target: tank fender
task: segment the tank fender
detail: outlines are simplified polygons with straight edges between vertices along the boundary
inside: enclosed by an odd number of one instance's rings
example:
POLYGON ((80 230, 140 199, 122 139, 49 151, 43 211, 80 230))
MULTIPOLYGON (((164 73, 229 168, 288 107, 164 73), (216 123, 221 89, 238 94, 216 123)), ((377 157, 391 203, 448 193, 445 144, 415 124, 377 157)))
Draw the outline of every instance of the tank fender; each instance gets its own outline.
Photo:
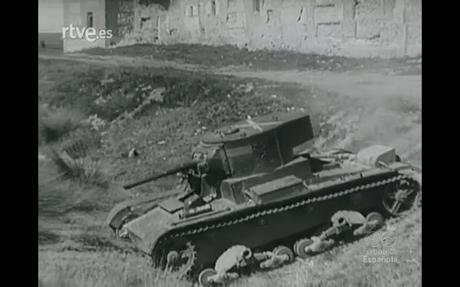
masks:
POLYGON ((171 229, 171 225, 173 221, 177 220, 177 216, 170 213, 160 207, 157 207, 143 215, 129 222, 125 225, 125 229, 127 230, 130 237, 135 242, 136 246, 146 253, 150 254, 159 238, 171 229))
POLYGON ((383 165, 389 165, 395 162, 397 158, 395 149, 391 147, 382 145, 373 145, 359 151, 356 156, 356 161, 362 164, 374 167, 380 167, 383 165))

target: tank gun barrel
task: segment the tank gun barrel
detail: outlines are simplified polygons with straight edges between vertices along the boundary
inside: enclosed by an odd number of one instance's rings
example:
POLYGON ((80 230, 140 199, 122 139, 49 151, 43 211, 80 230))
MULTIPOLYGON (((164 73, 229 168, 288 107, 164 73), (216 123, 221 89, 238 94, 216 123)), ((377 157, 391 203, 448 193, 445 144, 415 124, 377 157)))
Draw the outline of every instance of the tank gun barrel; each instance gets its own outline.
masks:
POLYGON ((157 179, 171 175, 182 171, 190 169, 196 166, 196 162, 190 161, 178 165, 173 168, 164 171, 158 174, 149 177, 142 180, 127 184, 122 187, 127 190, 146 183, 157 180, 157 179))

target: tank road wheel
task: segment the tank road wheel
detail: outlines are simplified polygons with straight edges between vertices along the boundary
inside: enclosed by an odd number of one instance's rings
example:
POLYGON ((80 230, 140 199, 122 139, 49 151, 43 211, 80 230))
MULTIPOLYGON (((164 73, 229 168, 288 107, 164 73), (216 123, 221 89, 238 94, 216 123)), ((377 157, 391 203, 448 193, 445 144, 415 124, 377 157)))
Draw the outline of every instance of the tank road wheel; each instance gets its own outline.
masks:
POLYGON ((384 218, 380 213, 376 212, 370 212, 366 217, 364 223, 354 230, 353 231, 353 236, 358 237, 360 237, 368 235, 374 232, 380 228, 384 225, 384 218))
POLYGON ((383 226, 384 222, 384 218, 380 213, 376 212, 370 212, 366 217, 366 221, 367 223, 371 223, 377 228, 383 226))
POLYGON ((307 249, 305 248, 309 246, 314 242, 310 239, 308 238, 304 238, 295 242, 294 246, 293 248, 296 255, 303 259, 305 259, 309 257, 311 255, 305 251, 307 249))
POLYGON ((293 251, 289 248, 285 246, 277 246, 273 251, 274 254, 278 256, 285 256, 286 258, 286 260, 282 263, 285 264, 290 263, 294 261, 295 257, 293 251))
POLYGON ((211 268, 207 268, 203 270, 202 270, 199 275, 198 278, 198 282, 200 286, 201 287, 212 287, 221 286, 222 284, 217 283, 209 281, 209 277, 214 276, 217 274, 216 270, 215 270, 211 268))
POLYGON ((418 183, 414 181, 404 180, 398 183, 396 187, 386 190, 383 197, 382 204, 384 209, 389 215, 394 216, 399 216, 403 212, 411 208, 417 204, 418 195, 420 191, 418 183))
POLYGON ((177 273, 180 278, 187 276, 195 265, 196 257, 196 253, 195 246, 191 242, 185 241, 187 242, 176 242, 167 246, 162 246, 164 247, 158 250, 161 250, 161 254, 154 256, 153 260, 155 267, 165 270, 169 270, 177 273))

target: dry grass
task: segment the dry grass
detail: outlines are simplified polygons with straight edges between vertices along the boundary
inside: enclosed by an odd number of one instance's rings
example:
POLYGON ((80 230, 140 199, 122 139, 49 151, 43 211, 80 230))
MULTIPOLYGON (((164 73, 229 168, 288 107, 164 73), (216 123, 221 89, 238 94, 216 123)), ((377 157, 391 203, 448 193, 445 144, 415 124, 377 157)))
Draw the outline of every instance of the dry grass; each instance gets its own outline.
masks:
POLYGON ((113 252, 75 252, 71 251, 63 252, 43 251, 39 253, 39 286, 48 287, 150 287, 154 286, 175 287, 190 287, 192 283, 179 280, 172 274, 168 274, 157 271, 151 268, 145 259, 134 255, 124 254, 113 252))
POLYGON ((109 184, 109 181, 107 176, 102 169, 99 162, 95 161, 88 157, 75 159, 70 157, 67 153, 60 153, 53 149, 50 149, 50 153, 49 155, 51 159, 55 164, 60 172, 68 178, 82 182, 80 183, 90 184, 102 187, 107 188, 109 184))
POLYGON ((296 286, 300 287, 313 286, 421 286, 421 211, 418 211, 400 222, 359 241, 343 248, 337 248, 325 253, 313 257, 309 260, 301 260, 289 266, 267 273, 259 273, 248 278, 243 278, 234 285, 243 287, 254 286, 274 287, 283 286, 296 286))
POLYGON ((39 122, 39 142, 46 143, 57 141, 65 135, 79 127, 82 119, 83 119, 83 115, 75 110, 71 110, 60 108, 53 111, 42 111, 40 115, 39 122))
POLYGON ((107 49, 97 48, 85 50, 84 53, 96 55, 117 55, 133 57, 144 57, 159 60, 178 61, 193 64, 197 64, 214 67, 220 67, 238 65, 245 65, 251 68, 277 70, 300 69, 346 71, 367 68, 380 68, 396 67, 407 72, 412 73, 420 71, 420 57, 413 58, 393 59, 384 59, 368 58, 358 59, 342 57, 299 53, 288 51, 276 51, 260 50, 250 51, 229 45, 221 46, 214 46, 194 44, 157 45, 147 44, 137 44, 129 46, 125 46, 107 49))
MULTIPOLYGON (((351 245, 343 248, 337 248, 306 260, 300 260, 288 266, 268 272, 258 272, 249 277, 244 277, 234 282, 231 286, 250 287, 276 287, 293 286, 297 287, 318 286, 421 286, 421 212, 418 211, 402 221, 390 227, 351 245), (386 258, 388 262, 374 263, 365 261, 364 257, 369 258, 386 258)), ((192 283, 179 280, 172 274, 162 273, 151 268, 145 258, 139 257, 135 255, 110 251, 106 252, 81 252, 67 251, 63 252, 43 251, 39 253, 39 276, 43 286, 86 286, 109 286, 113 287, 132 286, 146 287, 159 286, 165 287, 174 286, 192 286, 192 283)))

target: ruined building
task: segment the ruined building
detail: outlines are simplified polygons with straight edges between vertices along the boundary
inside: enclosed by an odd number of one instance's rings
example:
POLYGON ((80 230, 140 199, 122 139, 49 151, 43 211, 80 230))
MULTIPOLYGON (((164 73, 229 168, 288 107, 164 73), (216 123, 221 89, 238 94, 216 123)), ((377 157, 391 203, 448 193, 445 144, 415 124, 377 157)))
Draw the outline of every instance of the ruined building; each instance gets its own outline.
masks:
POLYGON ((64 25, 72 24, 81 26, 90 25, 97 29, 111 29, 114 36, 110 39, 101 39, 94 42, 78 39, 64 39, 64 50, 71 51, 97 46, 102 47, 140 43, 172 44, 177 43, 197 43, 213 45, 234 45, 251 49, 280 49, 319 54, 364 57, 396 57, 421 55, 421 0, 65 0, 64 9, 64 25))

